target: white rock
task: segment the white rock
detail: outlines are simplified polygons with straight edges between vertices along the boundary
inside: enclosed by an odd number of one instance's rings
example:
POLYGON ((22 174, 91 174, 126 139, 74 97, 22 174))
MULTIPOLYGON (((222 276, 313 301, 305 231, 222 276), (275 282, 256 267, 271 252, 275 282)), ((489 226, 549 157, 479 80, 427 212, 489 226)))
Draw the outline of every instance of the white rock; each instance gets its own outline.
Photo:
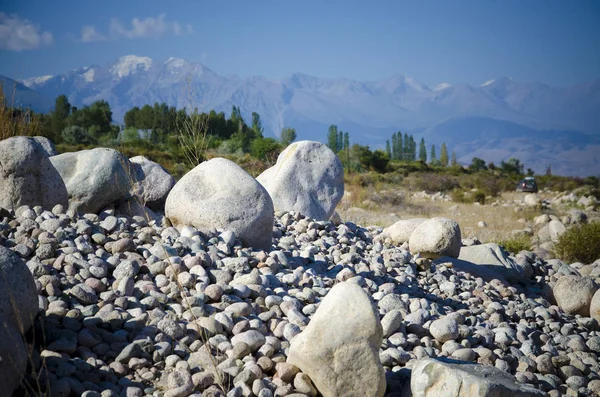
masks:
POLYGON ((215 158, 202 163, 186 174, 179 180, 168 195, 165 206, 165 214, 175 227, 192 226, 203 232, 208 232, 215 229, 232 231, 244 244, 255 248, 268 249, 271 245, 274 216, 273 203, 267 191, 253 178, 235 163, 223 158, 215 158))
POLYGON ((425 218, 412 218, 398 221, 392 225, 384 229, 382 233, 378 237, 378 239, 386 240, 388 237, 393 244, 400 245, 404 243, 409 241, 411 235, 417 226, 427 219, 425 218))
POLYGON ((559 239, 561 235, 562 235, 566 232, 566 228, 565 226, 561 221, 557 220, 551 220, 548 225, 548 230, 550 237, 551 241, 556 242, 558 242, 559 239))
POLYGON ((565 313, 574 315, 579 314, 585 317, 590 317, 590 306, 594 295, 598 288, 594 281, 588 277, 582 277, 571 275, 564 275, 557 280, 552 289, 557 304, 565 313))
POLYGON ((140 196, 144 205, 154 210, 160 210, 164 208, 164 204, 169 192, 175 184, 175 179, 159 164, 154 162, 143 156, 136 156, 130 159, 134 169, 136 182, 134 188, 136 194, 140 196))
POLYGON ((484 244, 462 247, 458 259, 470 262, 490 269, 498 273, 511 283, 515 283, 523 279, 524 275, 524 269, 513 260, 509 256, 497 243, 487 243, 484 244))
POLYGON ((540 200, 537 195, 532 193, 533 194, 528 194, 524 197, 523 201, 527 207, 535 207, 539 205, 540 204, 540 200))
POLYGON ((412 369, 410 384, 413 397, 543 397, 545 393, 530 386, 519 384, 513 376, 495 367, 463 363, 459 364, 446 362, 439 360, 425 358, 417 361, 412 369))
POLYGON ((299 141, 288 146, 279 156, 276 164, 259 175, 257 179, 267 190, 271 196, 276 211, 295 211, 316 220, 328 220, 344 193, 343 167, 338 157, 324 144, 312 141, 299 141))
POLYGON ((459 336, 458 325, 457 321, 453 318, 444 316, 432 322, 430 326, 429 330, 432 336, 438 341, 442 343, 452 340, 456 340, 459 336))
POLYGON ((10 249, 0 246, 0 317, 9 323, 7 324, 22 334, 30 328, 37 313, 38 309, 38 298, 34 279, 26 264, 13 252, 10 249))
POLYGON ((131 173, 132 168, 128 159, 122 154, 114 149, 102 148, 66 153, 50 157, 50 161, 57 169, 66 185, 69 197, 69 209, 85 213, 97 213, 111 203, 123 201, 129 196, 129 190, 133 185, 134 179, 131 173))
POLYGON ((288 362, 295 365, 308 375, 321 394, 325 397, 345 396, 350 397, 380 397, 384 395, 386 387, 385 374, 379 359, 379 350, 382 340, 382 329, 377 312, 367 293, 355 283, 344 282, 335 285, 321 303, 306 329, 292 340, 288 356, 288 362))
POLYGON ((49 210, 58 204, 66 206, 68 202, 67 189, 59 173, 52 164, 45 149, 33 138, 19 136, 10 138, 0 141, 0 207, 7 209, 16 209, 23 205, 35 206, 39 205, 49 210))
POLYGON ((423 257, 434 259, 443 256, 458 258, 461 248, 461 231, 457 222, 447 218, 436 217, 424 221, 417 226, 411 235, 409 241, 409 245, 411 253, 418 253, 423 257))

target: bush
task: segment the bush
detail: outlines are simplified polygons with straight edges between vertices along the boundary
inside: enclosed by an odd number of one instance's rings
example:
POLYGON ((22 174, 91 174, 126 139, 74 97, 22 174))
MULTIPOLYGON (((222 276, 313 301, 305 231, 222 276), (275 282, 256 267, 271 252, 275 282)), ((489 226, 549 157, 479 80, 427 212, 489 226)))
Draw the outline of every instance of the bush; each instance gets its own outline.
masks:
POLYGON ((480 190, 477 190, 474 194, 474 201, 479 203, 482 205, 486 204, 485 203, 486 194, 480 190))
POLYGON ((591 223, 575 226, 567 230, 559 239, 555 246, 555 255, 560 259, 567 262, 580 262, 589 264, 600 258, 600 222, 591 223))
POLYGON ((466 196, 464 191, 460 189, 454 189, 451 193, 451 197, 453 202, 460 203, 471 203, 473 202, 472 198, 468 195, 467 194, 466 196))
POLYGON ((506 240, 499 241, 497 244, 503 247, 507 251, 513 254, 517 254, 521 251, 526 250, 531 250, 531 240, 529 236, 523 234, 506 240))

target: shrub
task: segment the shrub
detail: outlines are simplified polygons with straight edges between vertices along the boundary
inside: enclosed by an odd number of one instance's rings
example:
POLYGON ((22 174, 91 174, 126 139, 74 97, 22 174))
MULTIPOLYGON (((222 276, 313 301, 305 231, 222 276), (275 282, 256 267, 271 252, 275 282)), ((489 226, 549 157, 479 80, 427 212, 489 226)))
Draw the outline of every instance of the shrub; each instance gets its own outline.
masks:
POLYGON ((477 190, 474 194, 474 201, 484 205, 485 203, 486 194, 482 191, 481 190, 477 190))
POLYGON ((531 240, 529 236, 523 234, 511 238, 506 240, 499 241, 497 244, 503 247, 507 251, 511 253, 516 254, 524 250, 531 250, 531 240))
POLYGON ((561 260, 569 262, 580 262, 588 264, 593 262, 597 259, 600 259, 600 222, 591 223, 575 226, 567 230, 559 239, 555 246, 555 255, 561 260))
POLYGON ((454 189, 451 193, 451 197, 453 202, 460 203, 472 203, 472 199, 469 195, 465 195, 464 191, 460 189, 454 189))

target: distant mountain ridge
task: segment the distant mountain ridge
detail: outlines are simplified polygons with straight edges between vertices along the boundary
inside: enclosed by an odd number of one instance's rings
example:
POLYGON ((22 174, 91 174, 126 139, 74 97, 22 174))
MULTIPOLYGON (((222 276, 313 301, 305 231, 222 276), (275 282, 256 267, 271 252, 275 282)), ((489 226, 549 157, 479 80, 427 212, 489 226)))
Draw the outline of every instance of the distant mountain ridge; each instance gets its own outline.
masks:
MULTIPOLYGON (((378 81, 357 81, 346 79, 325 79, 298 73, 283 79, 269 79, 261 76, 241 77, 223 77, 201 64, 175 58, 159 61, 129 54, 106 66, 88 66, 56 76, 43 76, 25 80, 23 84, 49 99, 65 93, 73 105, 80 106, 103 98, 109 102, 116 120, 122 120, 124 113, 132 107, 162 102, 181 108, 188 106, 189 92, 195 98, 194 105, 203 110, 223 111, 228 115, 233 104, 239 106, 244 117, 249 120, 253 110, 260 114, 267 135, 277 136, 284 126, 296 127, 300 139, 324 140, 329 124, 337 124, 340 129, 350 132, 352 141, 382 148, 394 131, 422 131, 429 144, 446 142, 465 162, 470 162, 472 145, 486 146, 489 142, 481 134, 474 142, 462 129, 467 125, 475 131, 502 131, 502 139, 529 139, 544 143, 547 156, 561 162, 561 148, 550 144, 557 135, 584 151, 596 144, 600 130, 600 79, 570 87, 553 87, 540 83, 520 83, 507 77, 490 80, 476 87, 465 84, 440 84, 433 88, 400 74, 378 81), (434 132, 442 130, 446 132, 443 137, 434 132), (500 128, 500 122, 510 123, 500 128), (590 136, 589 143, 582 136, 590 136)), ((546 165, 533 158, 535 169, 541 172, 546 165)), ((586 169, 593 174, 600 174, 600 169, 582 167, 573 169, 586 169)), ((571 173, 572 166, 565 166, 565 173, 571 173)), ((486 161, 501 161, 498 155, 486 161)), ((591 155, 582 158, 596 158, 591 155)))

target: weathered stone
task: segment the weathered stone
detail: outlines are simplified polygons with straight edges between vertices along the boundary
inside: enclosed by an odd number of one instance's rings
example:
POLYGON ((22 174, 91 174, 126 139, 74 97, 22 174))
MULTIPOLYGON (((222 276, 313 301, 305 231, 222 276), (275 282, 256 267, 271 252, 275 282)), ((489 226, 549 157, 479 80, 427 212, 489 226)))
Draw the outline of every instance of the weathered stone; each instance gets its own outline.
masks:
POLYGON ((52 163, 43 147, 33 138, 17 136, 0 141, 0 207, 14 210, 23 205, 35 206, 39 205, 49 210, 58 204, 66 206, 68 201, 67 188, 59 173, 52 163))
POLYGON ((554 297, 559 307, 567 314, 579 314, 586 317, 590 317, 590 306, 593 297, 598 288, 595 282, 590 277, 582 277, 571 275, 564 275, 558 279, 552 289, 554 297))
POLYGON ((400 245, 404 243, 409 241, 411 235, 417 226, 427 219, 425 218, 412 218, 398 221, 392 225, 384 229, 382 233, 377 237, 383 240, 389 238, 392 243, 396 245, 400 245))
POLYGON ((154 162, 143 156, 135 156, 130 159, 135 172, 135 177, 134 194, 140 197, 143 204, 153 210, 162 210, 164 206, 168 194, 175 184, 175 179, 159 164, 154 162))
POLYGON ((69 199, 69 209, 85 213, 97 213, 110 204, 126 200, 133 182, 131 171, 131 165, 126 157, 114 149, 102 148, 65 153, 49 158, 60 174, 67 188, 69 199))
POLYGON ((273 201, 274 206, 277 211, 296 211, 308 217, 318 220, 328 220, 344 194, 343 167, 338 157, 324 144, 312 141, 299 141, 288 146, 279 156, 276 164, 259 175, 257 179, 268 191, 273 201))
POLYGON ((32 325, 38 310, 38 298, 34 278, 26 265, 17 255, 7 248, 0 246, 0 317, 7 321, 10 326, 22 334, 28 330, 32 325))
POLYGON ((475 245, 461 248, 458 259, 470 262, 490 269, 500 274, 508 281, 512 283, 516 283, 524 279, 524 269, 513 260, 509 256, 497 243, 487 243, 485 244, 475 245))
POLYGON ((181 227, 186 225, 195 226, 199 231, 208 232, 215 229, 228 230, 232 231, 245 245, 257 248, 268 249, 271 245, 274 212, 272 200, 267 192, 259 183, 236 164, 224 158, 215 158, 199 165, 182 177, 173 188, 166 199, 165 214, 174 226, 181 227))
POLYGON ((417 361, 413 367, 410 384, 413 397, 543 397, 545 393, 526 385, 519 384, 513 376, 495 367, 474 364, 451 360, 433 359, 425 358, 417 361))
POLYGON ((424 221, 417 226, 411 235, 409 242, 410 251, 414 254, 418 253, 423 257, 434 259, 443 256, 458 258, 461 248, 461 231, 457 222, 447 218, 436 217, 424 221))
POLYGON ((347 396, 373 396, 380 397, 384 394, 386 387, 384 370, 379 360, 379 349, 382 339, 382 329, 377 312, 367 293, 355 283, 345 282, 335 285, 321 303, 306 329, 292 340, 287 361, 298 367, 311 378, 315 386, 324 397, 347 396))

